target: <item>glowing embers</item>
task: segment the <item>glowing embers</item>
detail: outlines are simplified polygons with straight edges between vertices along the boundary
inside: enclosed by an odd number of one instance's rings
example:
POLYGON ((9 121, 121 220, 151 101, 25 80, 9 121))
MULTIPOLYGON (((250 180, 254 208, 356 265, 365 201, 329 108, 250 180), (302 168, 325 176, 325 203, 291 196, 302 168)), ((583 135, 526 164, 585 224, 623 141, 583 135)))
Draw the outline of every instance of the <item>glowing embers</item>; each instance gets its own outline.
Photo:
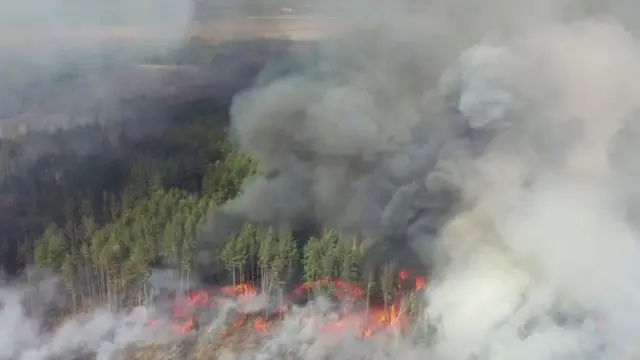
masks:
POLYGON ((364 311, 349 313, 345 314, 337 320, 327 322, 321 329, 321 333, 330 334, 341 336, 348 332, 355 332, 364 337, 372 336, 379 333, 390 332, 398 330, 402 333, 406 332, 409 326, 409 317, 405 314, 401 314, 397 303, 385 308, 374 308, 364 311))
MULTIPOLYGON (((371 299, 367 299, 368 294, 363 284, 349 283, 341 280, 325 279, 304 283, 286 297, 287 303, 266 315, 264 311, 254 312, 243 311, 241 306, 236 307, 234 315, 227 323, 223 332, 223 336, 230 336, 250 324, 258 333, 271 334, 278 321, 283 319, 294 304, 302 297, 307 299, 318 291, 335 298, 340 306, 338 319, 326 321, 320 330, 322 333, 340 336, 348 332, 355 332, 364 338, 380 333, 395 331, 403 333, 408 330, 410 322, 409 315, 403 309, 403 301, 408 293, 425 290, 427 283, 426 278, 421 276, 414 277, 407 270, 399 272, 394 299, 386 304, 371 304, 371 299)), ((188 334, 198 329, 199 321, 203 314, 214 312, 223 307, 224 301, 232 301, 239 305, 249 303, 259 295, 257 288, 248 282, 232 286, 227 286, 217 289, 191 291, 185 296, 173 298, 171 324, 172 330, 179 334, 188 334)), ((162 322, 156 318, 150 325, 159 326, 162 322)), ((309 321, 314 317, 310 316, 304 321, 309 321)))

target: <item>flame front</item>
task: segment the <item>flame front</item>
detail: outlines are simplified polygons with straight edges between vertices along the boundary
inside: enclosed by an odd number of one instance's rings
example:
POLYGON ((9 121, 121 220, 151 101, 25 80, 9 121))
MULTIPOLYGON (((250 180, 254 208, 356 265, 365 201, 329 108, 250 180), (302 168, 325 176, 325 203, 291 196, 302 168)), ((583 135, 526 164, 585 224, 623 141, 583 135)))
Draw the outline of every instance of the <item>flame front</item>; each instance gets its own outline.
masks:
MULTIPOLYGON (((408 271, 403 270, 399 273, 398 294, 387 306, 368 306, 364 309, 356 310, 353 305, 353 301, 344 301, 349 299, 368 301, 366 292, 361 284, 352 284, 340 280, 324 279, 313 282, 306 282, 290 293, 286 300, 290 302, 317 289, 327 286, 331 286, 337 299, 344 302, 340 319, 327 322, 321 329, 321 333, 328 333, 339 336, 351 331, 356 331, 363 337, 367 337, 396 329, 403 333, 407 331, 410 320, 408 314, 402 310, 403 289, 402 284, 414 279, 413 291, 423 291, 427 285, 426 277, 418 276, 414 278, 408 271)), ((233 286, 225 286, 217 290, 201 290, 189 292, 186 296, 175 298, 173 304, 173 330, 179 334, 188 334, 197 329, 198 321, 196 314, 198 310, 214 308, 216 304, 215 300, 217 296, 222 296, 237 302, 245 302, 254 299, 258 294, 257 288, 249 283, 243 283, 233 286)), ((243 312, 239 312, 233 324, 224 331, 224 336, 230 336, 247 324, 252 317, 254 330, 268 335, 273 332, 272 319, 282 319, 289 310, 289 306, 279 307, 271 320, 265 315, 253 315, 243 312)), ((160 324, 159 319, 155 319, 149 324, 156 327, 160 324)))

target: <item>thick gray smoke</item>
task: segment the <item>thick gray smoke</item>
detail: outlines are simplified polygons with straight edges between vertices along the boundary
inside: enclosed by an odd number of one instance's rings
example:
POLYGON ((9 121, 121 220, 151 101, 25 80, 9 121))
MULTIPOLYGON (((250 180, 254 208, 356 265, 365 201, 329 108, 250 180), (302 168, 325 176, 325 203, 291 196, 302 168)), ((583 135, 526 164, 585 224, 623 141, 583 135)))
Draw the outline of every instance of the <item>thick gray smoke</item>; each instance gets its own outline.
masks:
POLYGON ((640 44, 634 34, 633 3, 621 1, 432 1, 423 12, 375 9, 376 14, 385 13, 381 22, 322 46, 319 57, 291 75, 277 77, 237 97, 232 108, 233 133, 240 148, 255 157, 266 175, 250 182, 241 196, 229 204, 227 210, 258 220, 274 221, 312 219, 381 240, 406 241, 420 246, 426 261, 435 265, 433 281, 427 292, 429 317, 439 330, 429 356, 445 359, 500 359, 516 356, 527 359, 622 358, 637 356, 640 289, 634 280, 640 273, 640 240, 638 236, 637 147, 640 101, 640 44))

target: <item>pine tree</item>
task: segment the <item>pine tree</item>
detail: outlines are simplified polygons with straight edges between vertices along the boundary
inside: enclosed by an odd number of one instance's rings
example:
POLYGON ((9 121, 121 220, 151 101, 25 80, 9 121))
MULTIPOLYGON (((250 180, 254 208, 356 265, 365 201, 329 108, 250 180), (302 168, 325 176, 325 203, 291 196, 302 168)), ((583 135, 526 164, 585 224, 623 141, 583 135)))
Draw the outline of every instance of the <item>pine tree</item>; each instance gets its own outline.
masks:
POLYGON ((256 230, 254 234, 247 239, 247 249, 248 257, 247 261, 248 265, 248 269, 249 281, 255 283, 258 276, 259 268, 259 259, 260 247, 259 240, 261 233, 259 230, 256 230))
POLYGON ((36 246, 35 255, 36 265, 40 267, 51 269, 58 272, 61 268, 66 256, 70 251, 69 243, 56 226, 52 224, 46 230, 44 234, 36 246))
POLYGON ((168 264, 175 267, 179 266, 179 260, 178 256, 183 236, 183 228, 179 222, 181 218, 177 217, 166 225, 163 234, 163 241, 161 253, 163 260, 168 264))
POLYGON ((382 293, 385 305, 385 308, 388 308, 390 303, 395 296, 396 286, 395 281, 397 278, 397 274, 396 267, 395 263, 391 262, 384 265, 382 271, 380 275, 380 289, 382 293))
POLYGON ((360 258, 358 250, 353 248, 344 242, 343 244, 340 244, 340 250, 341 262, 340 271, 341 269, 340 277, 342 280, 353 283, 360 281, 361 279, 360 258))
POLYGON ((222 263, 227 271, 231 272, 232 276, 233 285, 236 286, 236 271, 237 265, 236 258, 237 260, 236 248, 236 244, 238 237, 231 237, 226 243, 219 255, 219 259, 222 263))
POLYGON ((186 280, 186 283, 189 284, 191 280, 190 278, 191 272, 194 268, 195 244, 195 237, 196 225, 195 220, 192 215, 192 217, 190 217, 185 225, 185 236, 182 245, 182 250, 181 248, 182 256, 181 267, 186 280))
POLYGON ((322 241, 318 238, 312 237, 308 242, 304 248, 304 277, 306 281, 315 281, 321 279, 323 275, 322 265, 323 253, 322 241))
MULTIPOLYGON (((85 280, 87 283, 89 300, 94 295, 93 270, 92 266, 93 266, 91 259, 90 244, 86 239, 80 247, 80 257, 82 260, 82 267, 84 271, 85 280)), ((81 301, 85 302, 84 295, 81 301)), ((83 287, 80 288, 83 290, 83 287)))
POLYGON ((283 274, 285 281, 290 281, 297 262, 299 258, 299 254, 298 247, 292 233, 290 232, 286 232, 281 234, 278 241, 279 252, 282 257, 283 264, 287 274, 283 274))
POLYGON ((67 253, 61 265, 60 271, 62 279, 72 299, 73 303, 74 312, 78 311, 77 310, 77 299, 75 291, 75 283, 76 269, 76 265, 74 257, 71 253, 67 253))
POLYGON ((260 231, 258 239, 259 248, 258 259, 258 263, 261 273, 262 289, 268 291, 271 287, 270 267, 274 250, 277 246, 277 240, 274 233, 273 227, 269 227, 260 231))
POLYGON ((324 278, 332 278, 340 275, 339 266, 338 250, 339 238, 337 232, 332 229, 328 229, 325 233, 321 240, 321 246, 323 254, 321 262, 321 276, 324 278))
POLYGON ((286 255, 283 251, 285 250, 282 245, 282 238, 276 238, 276 241, 271 248, 270 261, 268 265, 269 271, 269 277, 271 281, 274 285, 278 285, 281 283, 284 270, 287 262, 286 255))
POLYGON ((103 258, 103 251, 106 246, 107 240, 107 234, 106 229, 102 229, 95 232, 91 240, 90 250, 91 254, 92 262, 95 265, 97 274, 97 286, 101 302, 105 301, 107 291, 106 280, 106 269, 104 265, 105 262, 103 258))
POLYGON ((240 281, 243 282, 246 280, 245 278, 251 245, 251 242, 253 242, 256 235, 257 230, 255 226, 251 223, 247 223, 237 237, 235 244, 235 251, 236 257, 235 261, 241 277, 240 281))
MULTIPOLYGON (((129 289, 139 289, 139 285, 146 283, 151 274, 150 264, 147 247, 144 242, 140 241, 133 248, 129 257, 123 265, 123 271, 124 281, 129 285, 129 289)), ((138 305, 147 300, 145 299, 141 299, 140 294, 136 294, 138 295, 137 303, 138 305)))

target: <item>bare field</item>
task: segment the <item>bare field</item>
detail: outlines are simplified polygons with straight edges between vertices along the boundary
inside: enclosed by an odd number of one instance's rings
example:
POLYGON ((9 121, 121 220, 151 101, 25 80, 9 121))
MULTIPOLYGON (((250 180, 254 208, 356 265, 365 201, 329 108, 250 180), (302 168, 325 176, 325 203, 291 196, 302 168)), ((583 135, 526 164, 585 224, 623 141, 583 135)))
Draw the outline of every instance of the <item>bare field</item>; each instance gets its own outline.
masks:
MULTIPOLYGON (((196 24, 186 30, 186 37, 217 43, 236 40, 259 39, 286 39, 304 41, 336 36, 342 34, 353 25, 344 18, 340 18, 309 14, 300 15, 292 14, 285 15, 241 17, 209 21, 196 24)), ((37 29, 22 29, 8 28, 0 26, 0 46, 11 46, 22 49, 31 46, 58 46, 77 42, 83 44, 95 42, 102 45, 130 43, 143 44, 155 41, 165 41, 170 37, 181 39, 185 34, 167 33, 166 29, 159 29, 119 26, 110 26, 56 29, 45 28, 37 29)), ((408 21, 420 26, 430 22, 424 16, 428 13, 423 9, 414 11, 410 17, 404 19, 405 24, 408 21)))
MULTIPOLYGON (((187 30, 186 36, 216 43, 235 40, 256 39, 264 38, 271 39, 311 40, 337 34, 344 28, 344 24, 334 19, 323 17, 310 16, 284 15, 285 16, 239 18, 201 23, 194 26, 187 30)), ((159 30, 120 26, 102 27, 86 27, 79 29, 20 29, 4 28, 0 27, 0 46, 15 46, 24 49, 30 46, 51 46, 58 44, 95 42, 103 44, 116 43, 140 43, 157 41, 170 36, 182 37, 182 34, 167 34, 159 30)))
POLYGON ((194 27, 190 36, 215 42, 221 42, 239 39, 253 39, 258 38, 302 40, 311 40, 339 34, 344 28, 344 24, 337 19, 306 16, 281 16, 277 17, 257 17, 207 23, 194 27))

